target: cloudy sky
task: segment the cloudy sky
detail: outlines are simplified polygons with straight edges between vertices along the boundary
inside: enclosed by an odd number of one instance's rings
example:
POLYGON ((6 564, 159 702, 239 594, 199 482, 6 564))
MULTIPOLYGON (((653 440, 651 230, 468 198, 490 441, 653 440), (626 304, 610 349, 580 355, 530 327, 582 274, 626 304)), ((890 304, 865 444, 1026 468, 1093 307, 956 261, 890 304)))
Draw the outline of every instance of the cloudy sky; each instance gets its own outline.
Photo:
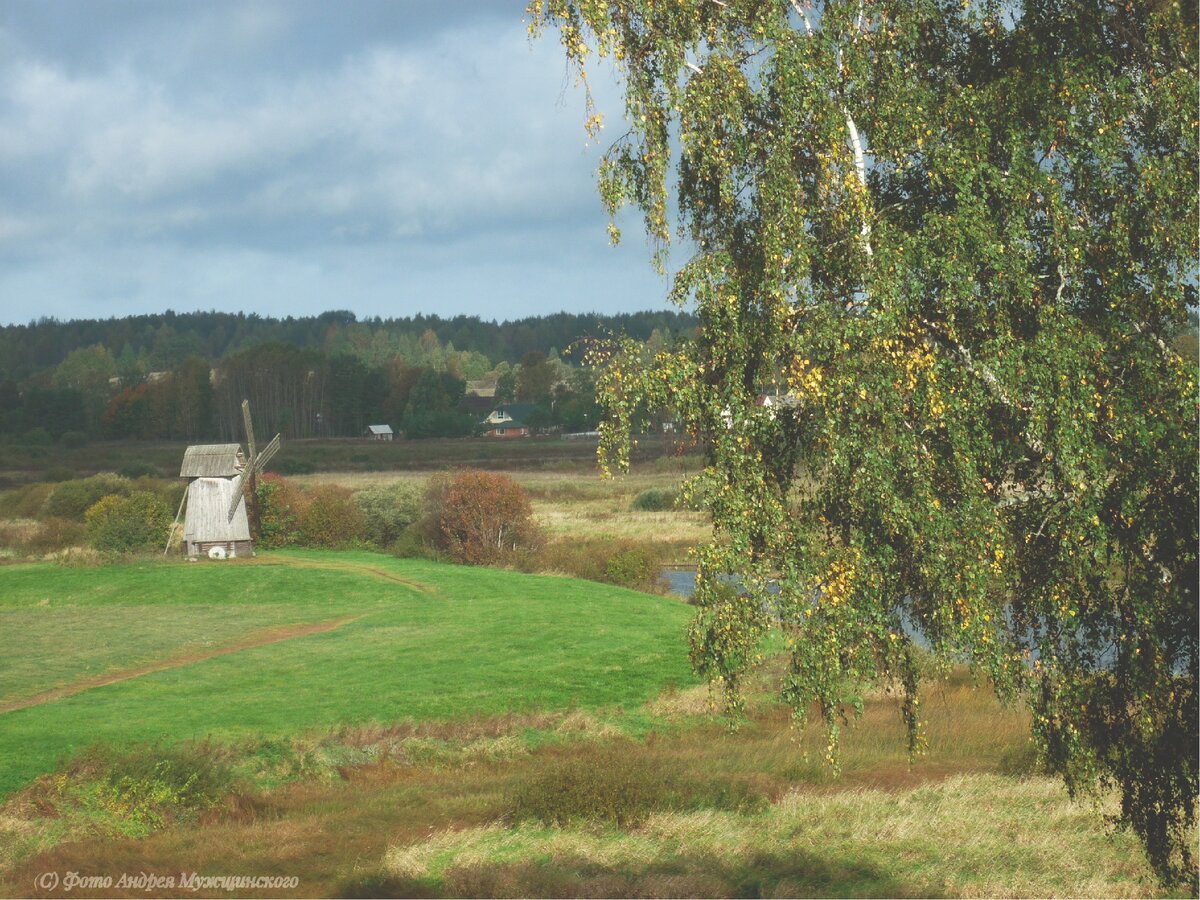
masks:
MULTIPOLYGON (((632 219, 621 248, 609 247, 593 177, 602 147, 586 145, 582 91, 575 88, 553 34, 530 45, 521 0, 339 0, 234 0, 3 0, 0 4, 0 320, 10 324, 41 316, 76 318, 201 308, 296 316, 341 307, 362 315, 463 314, 502 319, 567 310, 613 312, 665 307, 666 284, 648 265, 648 252, 632 219)), ((602 105, 619 112, 619 92, 611 80, 600 84, 602 105)))

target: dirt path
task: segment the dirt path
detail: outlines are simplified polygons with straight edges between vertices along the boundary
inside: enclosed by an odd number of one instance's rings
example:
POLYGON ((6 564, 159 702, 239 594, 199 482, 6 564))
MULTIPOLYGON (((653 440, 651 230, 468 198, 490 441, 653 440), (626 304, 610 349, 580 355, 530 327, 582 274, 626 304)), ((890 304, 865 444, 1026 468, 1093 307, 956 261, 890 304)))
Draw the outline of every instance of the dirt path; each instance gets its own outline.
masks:
POLYGON ((135 667, 88 678, 25 698, 0 705, 0 715, 24 708, 40 705, 78 694, 91 689, 198 662, 252 648, 334 630, 362 616, 350 616, 321 622, 273 626, 250 633, 226 645, 196 652, 187 653, 135 667))

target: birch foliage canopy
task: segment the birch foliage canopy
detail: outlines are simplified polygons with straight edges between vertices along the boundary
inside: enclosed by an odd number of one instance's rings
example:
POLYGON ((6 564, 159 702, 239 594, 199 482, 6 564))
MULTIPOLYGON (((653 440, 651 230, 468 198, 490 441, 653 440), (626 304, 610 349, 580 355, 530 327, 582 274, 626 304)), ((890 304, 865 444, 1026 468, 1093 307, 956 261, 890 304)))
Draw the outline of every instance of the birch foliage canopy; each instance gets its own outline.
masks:
MULTIPOLYGON (((640 406, 672 408, 685 428, 708 447, 707 467, 691 487, 711 511, 716 539, 699 550, 698 615, 692 630, 694 664, 722 685, 732 710, 766 631, 780 629, 790 657, 783 692, 800 718, 820 709, 835 764, 839 725, 874 682, 899 684, 914 748, 920 741, 917 642, 947 661, 966 659, 1007 698, 1024 698, 1044 757, 1074 791, 1100 784, 1119 789, 1122 823, 1137 831, 1162 876, 1195 880, 1189 840, 1197 793, 1197 366, 1170 346, 1196 301, 1197 33, 1194 5, 1173 2, 862 0, 533 0, 531 30, 554 29, 582 81, 600 56, 624 77, 626 127, 600 165, 600 192, 610 214, 629 203, 640 209, 658 261, 676 232, 696 251, 674 277, 673 298, 697 309, 701 324, 695 340, 650 356, 629 342, 611 356, 599 387, 607 412, 601 460, 625 467, 631 418, 640 406)), ((594 137, 609 123, 589 107, 586 125, 594 137)))

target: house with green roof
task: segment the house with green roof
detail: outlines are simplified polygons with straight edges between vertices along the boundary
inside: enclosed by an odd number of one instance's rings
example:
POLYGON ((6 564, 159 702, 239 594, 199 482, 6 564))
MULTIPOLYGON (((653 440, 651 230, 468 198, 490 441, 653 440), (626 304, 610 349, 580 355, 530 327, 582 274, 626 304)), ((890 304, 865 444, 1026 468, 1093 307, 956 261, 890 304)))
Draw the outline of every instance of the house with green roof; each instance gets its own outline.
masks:
POLYGON ((529 436, 530 430, 527 420, 537 407, 533 404, 510 403, 498 406, 483 420, 484 436, 498 438, 508 438, 529 436))

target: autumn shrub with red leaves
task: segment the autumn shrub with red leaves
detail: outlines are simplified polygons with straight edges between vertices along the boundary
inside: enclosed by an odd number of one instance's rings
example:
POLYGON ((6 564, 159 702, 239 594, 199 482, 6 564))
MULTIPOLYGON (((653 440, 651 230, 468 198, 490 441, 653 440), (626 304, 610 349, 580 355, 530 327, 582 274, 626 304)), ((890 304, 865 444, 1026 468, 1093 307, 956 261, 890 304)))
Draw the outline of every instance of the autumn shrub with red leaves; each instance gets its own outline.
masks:
POLYGON ((438 547, 456 561, 465 564, 486 565, 506 562, 519 552, 536 548, 540 536, 532 515, 531 505, 520 485, 508 476, 479 470, 465 470, 449 477, 435 478, 429 488, 426 502, 431 534, 438 547))

